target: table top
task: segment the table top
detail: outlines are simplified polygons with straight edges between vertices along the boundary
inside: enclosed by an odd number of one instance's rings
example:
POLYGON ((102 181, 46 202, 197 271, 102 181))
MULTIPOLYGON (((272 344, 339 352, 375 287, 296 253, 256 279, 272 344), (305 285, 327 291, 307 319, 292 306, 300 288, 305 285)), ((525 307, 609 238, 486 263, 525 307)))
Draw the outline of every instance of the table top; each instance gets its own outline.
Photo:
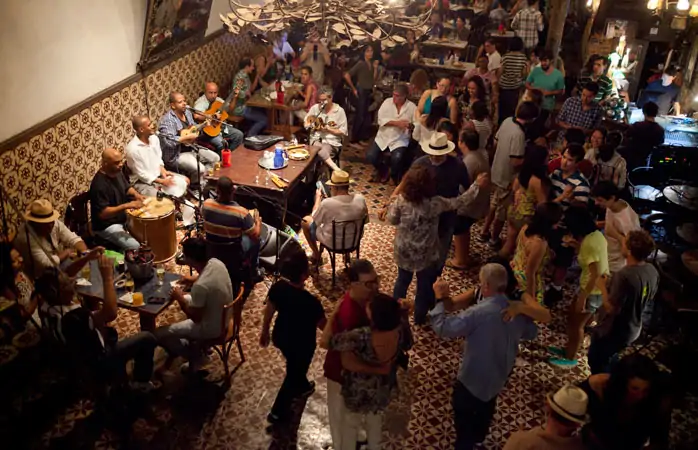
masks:
POLYGON ((515 32, 509 30, 504 32, 504 34, 503 34, 498 31, 493 31, 489 32, 489 36, 493 38, 512 38, 516 36, 515 32))
POLYGON ((288 111, 295 109, 290 105, 283 104, 279 103, 275 100, 268 99, 262 95, 256 92, 245 104, 246 106, 267 109, 274 109, 288 111))
POLYGON ((485 9, 471 6, 459 5, 450 5, 449 10, 455 12, 471 9, 475 14, 479 14, 485 11, 485 9))
MULTIPOLYGON (((278 187, 270 180, 266 185, 266 170, 259 166, 258 161, 263 155, 263 151, 251 150, 241 146, 231 154, 231 166, 214 171, 213 175, 207 177, 217 181, 222 175, 230 178, 234 184, 247 186, 256 190, 267 191, 271 193, 282 193, 285 197, 300 179, 305 171, 312 165, 319 150, 317 146, 304 146, 310 154, 309 158, 303 161, 289 160, 287 166, 282 169, 269 171, 288 181, 289 185, 285 190, 278 187), (256 182, 255 177, 259 177, 259 182, 256 182)), ((266 150, 274 151, 274 145, 266 150)))
MULTIPOLYGON (((118 300, 126 291, 123 289, 117 289, 117 306, 143 314, 157 316, 172 303, 169 293, 172 288, 172 284, 182 277, 178 274, 166 272, 164 281, 162 286, 157 286, 157 278, 154 273, 151 279, 145 282, 136 282, 134 288, 134 292, 142 292, 144 299, 144 306, 135 306, 118 300), (153 297, 161 297, 166 300, 162 303, 148 303, 148 300, 153 297)), ((103 284, 102 277, 98 267, 98 261, 95 260, 90 262, 90 278, 91 286, 77 286, 77 293, 84 296, 95 298, 100 300, 104 300, 103 284)))
POLYGON ((437 63, 422 61, 419 65, 430 68, 439 70, 437 69, 456 71, 465 72, 477 66, 473 63, 465 62, 460 65, 456 66, 451 65, 446 63, 442 65, 437 63))
POLYGON ((451 39, 443 40, 430 39, 420 44, 423 45, 428 46, 443 47, 447 48, 463 50, 467 48, 468 42, 460 40, 449 40, 451 39))

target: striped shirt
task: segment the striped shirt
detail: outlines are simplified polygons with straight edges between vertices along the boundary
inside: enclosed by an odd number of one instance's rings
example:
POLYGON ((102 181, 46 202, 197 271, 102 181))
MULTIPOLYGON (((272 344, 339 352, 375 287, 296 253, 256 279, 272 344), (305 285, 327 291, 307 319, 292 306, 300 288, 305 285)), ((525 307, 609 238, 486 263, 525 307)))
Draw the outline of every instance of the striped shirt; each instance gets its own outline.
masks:
POLYGON ((173 169, 177 167, 177 161, 181 152, 181 144, 178 143, 180 133, 183 128, 197 125, 190 110, 187 109, 184 114, 186 119, 186 124, 178 118, 174 110, 170 109, 160 120, 158 130, 161 137, 160 141, 161 145, 162 159, 166 167, 173 169))
POLYGON ((599 90, 595 98, 595 102, 599 102, 607 98, 612 96, 613 89, 613 85, 611 79, 605 75, 600 76, 598 79, 593 79, 590 73, 583 71, 579 79, 577 86, 578 91, 578 95, 581 95, 582 90, 587 83, 592 82, 596 82, 599 86, 599 90))
POLYGON ((202 214, 204 221, 204 230, 206 233, 206 239, 213 242, 226 243, 240 242, 243 234, 250 234, 255 227, 255 220, 246 208, 233 201, 226 203, 221 203, 212 199, 207 199, 202 208, 202 214))
POLYGON ((517 89, 522 86, 525 78, 524 72, 527 62, 527 58, 522 52, 511 52, 504 55, 502 59, 502 69, 501 76, 499 80, 499 84, 502 89, 517 89))
POLYGON ((564 191, 567 185, 573 186, 573 194, 572 198, 566 198, 559 202, 563 210, 566 210, 572 202, 580 202, 586 204, 589 202, 590 190, 590 185, 586 178, 578 171, 565 178, 562 169, 556 169, 551 176, 552 190, 553 198, 558 198, 564 191))

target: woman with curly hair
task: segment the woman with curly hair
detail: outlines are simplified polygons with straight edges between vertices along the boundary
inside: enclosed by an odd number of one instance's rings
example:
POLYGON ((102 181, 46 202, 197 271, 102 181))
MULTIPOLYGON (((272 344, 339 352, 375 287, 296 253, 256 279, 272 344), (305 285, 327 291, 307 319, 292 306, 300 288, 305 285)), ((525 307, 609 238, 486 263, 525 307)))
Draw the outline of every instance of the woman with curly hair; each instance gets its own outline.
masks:
POLYGON ((463 119, 467 121, 472 120, 471 113, 471 109, 475 102, 482 101, 487 104, 488 100, 485 85, 481 77, 476 75, 471 78, 467 83, 465 92, 463 94, 460 98, 459 108, 463 115, 463 119))
POLYGON ((399 270, 393 293, 393 298, 405 298, 415 272, 417 277, 417 291, 415 301, 415 323, 424 323, 428 311, 432 305, 434 293, 432 287, 438 271, 436 265, 440 258, 438 229, 440 213, 462 208, 476 198, 480 188, 488 182, 487 177, 478 177, 468 190, 459 197, 447 198, 436 195, 436 182, 433 172, 424 166, 413 166, 403 178, 399 194, 393 198, 387 213, 387 221, 396 227, 394 246, 394 256, 399 270))
POLYGON ((438 125, 447 120, 448 114, 448 101, 445 96, 441 96, 434 99, 431 104, 431 108, 429 114, 422 114, 419 119, 415 124, 414 130, 412 135, 413 139, 420 143, 428 142, 434 132, 436 132, 438 125))

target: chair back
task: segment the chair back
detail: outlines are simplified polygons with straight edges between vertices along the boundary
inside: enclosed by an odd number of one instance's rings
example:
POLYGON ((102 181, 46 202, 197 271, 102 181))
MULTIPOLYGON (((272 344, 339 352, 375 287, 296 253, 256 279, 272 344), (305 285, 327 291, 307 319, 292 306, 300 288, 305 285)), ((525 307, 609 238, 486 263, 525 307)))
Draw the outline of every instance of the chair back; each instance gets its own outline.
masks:
POLYGON ((243 255, 241 242, 221 243, 211 241, 207 239, 206 241, 207 253, 207 258, 215 258, 223 262, 228 270, 231 280, 238 279, 240 270, 242 266, 243 255))
POLYGON ((237 295, 232 302, 224 306, 222 317, 221 329, 221 333, 218 339, 221 344, 228 342, 233 339, 238 337, 242 318, 242 312, 244 304, 243 296, 245 287, 243 282, 237 295))
POLYGON ((86 237, 91 236, 90 227, 89 192, 90 191, 85 191, 72 197, 67 206, 64 219, 65 225, 73 232, 84 239, 86 237))
POLYGON ((367 215, 359 219, 349 220, 333 220, 331 225, 332 227, 332 247, 325 246, 328 250, 337 253, 349 253, 354 251, 359 248, 364 231, 364 227, 367 220, 367 215))

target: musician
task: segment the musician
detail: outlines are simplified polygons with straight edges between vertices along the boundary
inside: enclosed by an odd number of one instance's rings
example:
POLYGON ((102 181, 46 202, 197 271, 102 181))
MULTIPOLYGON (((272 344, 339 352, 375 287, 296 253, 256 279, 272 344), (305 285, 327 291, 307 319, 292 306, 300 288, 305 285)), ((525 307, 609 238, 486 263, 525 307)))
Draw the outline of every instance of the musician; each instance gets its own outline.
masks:
POLYGON ((110 242, 122 250, 138 249, 141 244, 125 230, 126 218, 126 210, 140 208, 143 204, 145 197, 129 185, 122 171, 124 159, 120 151, 110 148, 104 150, 102 154, 102 163, 100 169, 93 178, 90 186, 89 195, 91 206, 91 215, 92 229, 96 235, 110 242))
POLYGON ((319 102, 311 107, 305 119, 304 125, 306 129, 310 129, 310 137, 309 141, 311 145, 318 145, 322 147, 318 153, 320 157, 333 171, 340 169, 333 160, 332 158, 338 154, 342 145, 342 138, 347 135, 348 131, 347 119, 346 114, 342 107, 332 101, 333 96, 333 92, 332 88, 328 86, 323 86, 320 91, 319 102))
MULTIPOLYGON (((266 112, 256 108, 252 108, 245 105, 246 101, 252 94, 254 87, 250 79, 250 75, 254 70, 254 64, 250 58, 243 58, 239 64, 239 70, 234 78, 230 95, 226 100, 230 107, 234 116, 240 116, 253 123, 247 134, 249 136, 255 136, 260 134, 267 126, 268 121, 266 112)), ((256 77, 254 85, 258 85, 258 80, 256 77)))
MULTIPOLYGON (((242 144, 244 137, 243 133, 230 125, 223 123, 221 127, 221 131, 218 135, 213 137, 203 134, 199 139, 204 142, 208 142, 215 147, 216 152, 220 154, 223 149, 227 148, 234 150, 242 144)), ((196 110, 193 114, 194 120, 199 123, 203 122, 207 119, 205 115, 197 113, 207 111, 215 101, 223 104, 220 110, 224 110, 227 106, 222 98, 218 97, 219 89, 217 84, 213 82, 206 82, 204 88, 204 94, 195 101, 194 108, 196 110)), ((213 119, 220 120, 221 116, 220 111, 214 115, 213 119)), ((211 125, 215 126, 218 124, 214 121, 211 125)))
POLYGON ((170 109, 161 119, 159 125, 159 132, 162 151, 162 157, 166 169, 181 173, 191 179, 191 188, 195 191, 201 188, 200 175, 204 173, 220 160, 220 156, 213 151, 200 147, 198 149, 200 164, 197 164, 197 156, 192 145, 197 139, 197 134, 182 134, 183 130, 188 129, 197 125, 190 110, 187 109, 186 99, 183 94, 174 91, 169 94, 170 109))
POLYGON ((125 154, 127 165, 130 171, 130 184, 143 196, 155 197, 158 191, 162 190, 171 195, 178 197, 182 196, 186 191, 186 186, 190 183, 188 178, 165 169, 161 150, 160 141, 156 135, 154 125, 147 115, 135 115, 132 119, 132 125, 136 134, 125 148, 125 154))

